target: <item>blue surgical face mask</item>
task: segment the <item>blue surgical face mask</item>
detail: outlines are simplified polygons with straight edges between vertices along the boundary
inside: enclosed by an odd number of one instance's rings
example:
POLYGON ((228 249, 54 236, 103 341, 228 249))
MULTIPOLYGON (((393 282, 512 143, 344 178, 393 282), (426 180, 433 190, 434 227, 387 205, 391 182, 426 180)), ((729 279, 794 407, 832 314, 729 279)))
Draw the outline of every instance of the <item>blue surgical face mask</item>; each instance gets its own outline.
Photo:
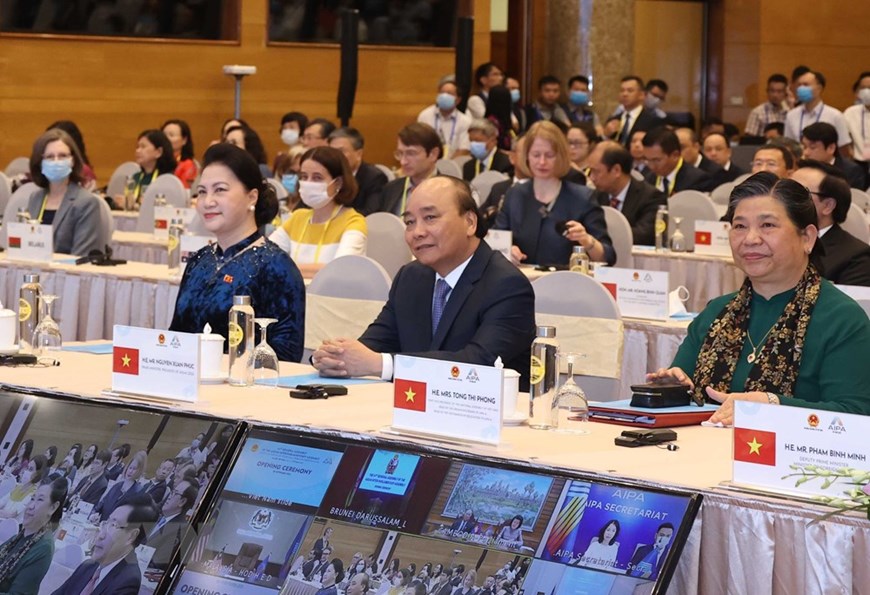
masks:
POLYGON ((291 194, 295 194, 297 187, 298 178, 297 174, 290 173, 282 175, 281 182, 282 186, 291 194))
POLYGON ((569 100, 572 104, 576 106, 581 106, 589 104, 589 96, 588 92, 576 90, 572 90, 569 94, 569 100))
POLYGON ((510 92, 512 103, 516 104, 517 102, 518 104, 521 98, 521 94, 519 89, 512 89, 510 92))
POLYGON ((487 147, 485 142, 477 141, 471 141, 469 146, 469 150, 472 156, 477 159, 480 160, 484 159, 488 153, 487 147))
POLYGON ((436 104, 439 109, 445 110, 449 110, 454 108, 456 103, 456 97, 448 93, 439 93, 436 98, 436 104))
POLYGON ((69 177, 72 171, 72 159, 67 159, 51 160, 43 159, 41 165, 41 173, 51 182, 59 182, 69 177))
POLYGON ((803 103, 808 103, 813 100, 814 96, 812 88, 808 85, 802 85, 796 88, 796 96, 799 101, 803 103))

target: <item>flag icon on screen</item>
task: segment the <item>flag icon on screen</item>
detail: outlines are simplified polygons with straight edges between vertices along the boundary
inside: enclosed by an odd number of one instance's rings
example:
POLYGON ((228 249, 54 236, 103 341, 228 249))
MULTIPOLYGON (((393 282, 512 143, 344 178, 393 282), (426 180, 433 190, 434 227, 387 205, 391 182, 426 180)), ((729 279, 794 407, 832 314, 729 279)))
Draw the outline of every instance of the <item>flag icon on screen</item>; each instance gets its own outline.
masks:
POLYGON ((426 412, 426 406, 427 388, 426 383, 400 379, 396 378, 394 384, 394 404, 395 408, 404 409, 422 412, 426 412))
POLYGON ((776 434, 772 432, 734 427, 734 460, 772 466, 776 466, 776 434))
POLYGON ((22 238, 18 237, 9 236, 8 241, 8 247, 11 248, 20 248, 21 246, 21 239, 22 238))
POLYGON ((138 349, 115 346, 113 348, 113 372, 126 374, 139 375, 139 351, 138 349))
POLYGON ((712 242, 712 234, 707 231, 695 231, 695 244, 705 245, 709 246, 712 242))

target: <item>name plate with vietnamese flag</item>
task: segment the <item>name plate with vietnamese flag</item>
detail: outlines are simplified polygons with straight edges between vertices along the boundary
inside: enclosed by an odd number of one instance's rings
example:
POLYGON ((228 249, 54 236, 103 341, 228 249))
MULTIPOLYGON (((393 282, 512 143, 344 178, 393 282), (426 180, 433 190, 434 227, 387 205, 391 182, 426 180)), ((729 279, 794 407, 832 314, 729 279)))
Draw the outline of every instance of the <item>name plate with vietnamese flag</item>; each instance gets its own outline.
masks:
POLYGON ((597 267, 594 272, 594 278, 604 286, 613 296, 616 301, 622 316, 659 320, 667 320, 669 316, 669 273, 665 272, 611 267, 597 267))
POLYGON ((168 239, 169 235, 169 228, 173 225, 181 225, 186 229, 193 220, 196 215, 196 210, 191 208, 179 208, 171 206, 154 206, 154 237, 160 239, 168 239))
POLYGON ((42 262, 51 262, 53 257, 53 229, 51 225, 44 225, 36 223, 26 223, 9 221, 7 225, 7 254, 9 260, 18 260, 42 262))
POLYGON ((494 367, 398 355, 394 359, 394 390, 393 429, 422 435, 442 437, 465 442, 499 444, 501 438, 503 369, 494 367))
POLYGON ((174 401, 197 402, 199 392, 200 360, 200 336, 196 334, 114 325, 113 330, 113 353, 112 388, 114 392, 127 393, 174 401))
POLYGON ((696 220, 694 240, 695 252, 699 254, 712 254, 726 256, 732 256, 729 239, 731 224, 727 222, 720 221, 696 220))
POLYGON ((867 475, 870 470, 870 442, 865 438, 870 432, 870 417, 809 408, 771 405, 744 401, 735 401, 733 457, 733 484, 801 497, 850 499, 847 494, 857 486, 853 482, 857 475, 867 475))

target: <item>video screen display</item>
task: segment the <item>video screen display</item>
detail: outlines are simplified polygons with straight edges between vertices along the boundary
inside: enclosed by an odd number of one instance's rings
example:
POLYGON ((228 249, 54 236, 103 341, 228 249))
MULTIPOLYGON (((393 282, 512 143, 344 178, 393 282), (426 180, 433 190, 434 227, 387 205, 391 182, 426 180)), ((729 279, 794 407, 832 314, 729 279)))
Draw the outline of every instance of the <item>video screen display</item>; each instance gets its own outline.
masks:
POLYGON ((226 458, 238 441, 238 426, 234 423, 178 413, 148 411, 125 407, 10 393, 0 395, 0 560, 13 559, 22 552, 29 552, 0 579, 4 592, 79 593, 89 584, 97 568, 111 567, 98 584, 108 592, 148 592, 159 589, 176 549, 191 534, 190 523, 214 479, 223 473, 226 458), (50 565, 33 564, 45 551, 52 553, 50 565))
POLYGON ((278 593, 290 595, 528 595, 635 594, 664 592, 701 500, 697 495, 633 487, 543 473, 508 464, 487 463, 400 449, 388 444, 260 430, 254 428, 240 447, 240 454, 209 514, 197 546, 191 549, 173 586, 175 593, 278 593))

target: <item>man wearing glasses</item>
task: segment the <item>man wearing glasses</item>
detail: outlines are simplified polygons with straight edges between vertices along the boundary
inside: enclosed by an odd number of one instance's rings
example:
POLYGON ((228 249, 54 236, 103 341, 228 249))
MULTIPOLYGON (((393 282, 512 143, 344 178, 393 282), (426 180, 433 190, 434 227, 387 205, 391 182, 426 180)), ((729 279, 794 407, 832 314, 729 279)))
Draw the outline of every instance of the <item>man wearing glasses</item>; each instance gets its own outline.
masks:
POLYGON ((147 534, 147 544, 155 549, 150 562, 150 567, 165 571, 176 547, 181 544, 181 540, 187 526, 187 514, 194 504, 196 500, 199 488, 193 481, 186 480, 178 483, 168 495, 162 507, 160 517, 147 534))
POLYGON ((403 176, 391 181, 384 187, 380 211, 385 211, 400 216, 405 212, 408 198, 414 190, 420 183, 436 174, 436 164, 441 155, 442 148, 440 138, 434 129, 426 124, 416 122, 406 126, 399 131, 395 159, 399 162, 403 176))
POLYGON ((79 565, 70 577, 52 595, 106 595, 137 594, 140 588, 141 577, 134 549, 146 540, 145 524, 153 523, 157 516, 148 495, 137 495, 127 503, 115 509, 106 521, 102 522, 95 539, 91 558, 79 565))

